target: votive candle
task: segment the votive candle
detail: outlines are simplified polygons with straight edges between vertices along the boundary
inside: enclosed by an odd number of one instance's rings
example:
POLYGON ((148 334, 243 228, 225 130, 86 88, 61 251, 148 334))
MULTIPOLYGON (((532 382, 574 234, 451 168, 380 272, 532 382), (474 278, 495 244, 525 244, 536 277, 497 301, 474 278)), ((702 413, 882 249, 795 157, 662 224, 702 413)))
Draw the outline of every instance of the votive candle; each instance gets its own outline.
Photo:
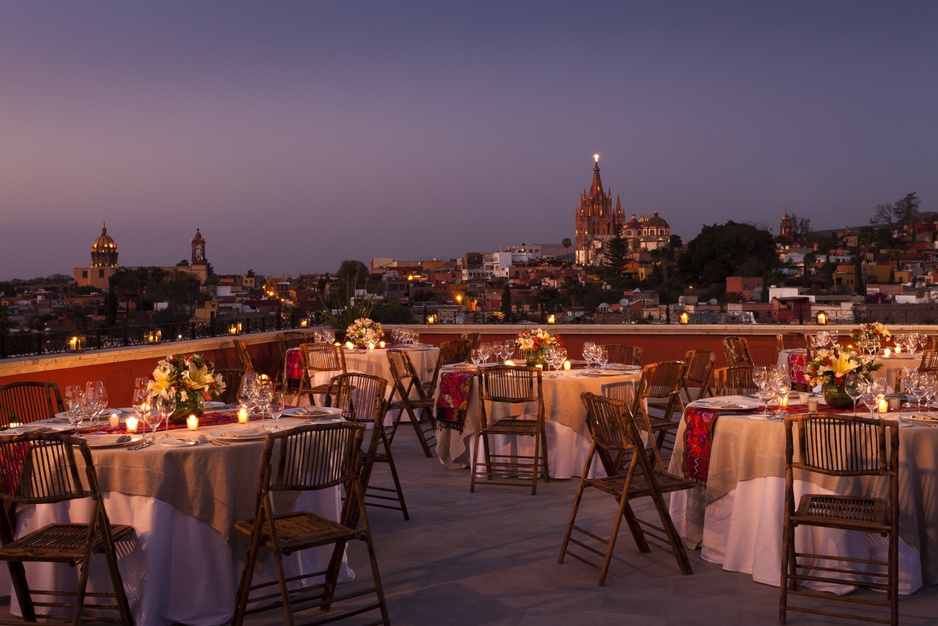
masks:
POLYGON ((884 351, 884 357, 888 358, 889 357, 891 356, 891 352, 890 348, 885 348, 884 351))
POLYGON ((125 421, 125 425, 127 432, 132 433, 136 433, 138 428, 138 418, 134 416, 129 416, 125 421))
POLYGON ((194 414, 190 414, 187 418, 186 425, 187 423, 187 430, 194 431, 198 429, 199 421, 198 417, 194 414))
POLYGON ((249 420, 249 414, 246 408, 243 407, 239 409, 237 416, 238 422, 240 424, 247 424, 249 420))
POLYGON ((109 424, 112 429, 119 427, 120 421, 120 415, 116 412, 112 412, 109 417, 109 424))
POLYGON ((879 400, 878 405, 878 413, 888 413, 889 409, 889 403, 887 399, 884 398, 879 400))
POLYGON ((386 347, 386 343, 384 340, 380 340, 378 344, 379 348, 383 349, 386 347))
POLYGON ((572 366, 571 362, 569 360, 565 360, 563 364, 563 368, 566 372, 567 371, 571 370, 572 366))

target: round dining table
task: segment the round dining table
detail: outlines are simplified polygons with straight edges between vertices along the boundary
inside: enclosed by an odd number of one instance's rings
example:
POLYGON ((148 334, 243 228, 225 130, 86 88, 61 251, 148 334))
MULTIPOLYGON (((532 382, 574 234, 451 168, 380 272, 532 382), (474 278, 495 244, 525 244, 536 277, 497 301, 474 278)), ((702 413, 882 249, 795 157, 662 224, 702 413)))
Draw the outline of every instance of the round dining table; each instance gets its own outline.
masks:
MULTIPOLYGON (((696 488, 671 494, 670 515, 689 548, 700 546, 702 558, 727 570, 749 573, 756 582, 779 586, 785 482, 785 431, 782 419, 769 419, 758 411, 758 403, 746 396, 730 396, 693 402, 686 408, 668 471, 702 482, 696 488), (689 442, 698 449, 700 431, 694 428, 701 416, 713 421, 709 436, 708 467, 684 455, 689 442), (706 467, 706 476, 700 476, 700 467, 706 467), (684 436, 692 430, 691 440, 684 436)), ((899 532, 899 587, 902 594, 910 594, 925 584, 938 584, 938 453, 938 414, 906 410, 884 414, 880 418, 900 421, 899 532)), ((864 534, 849 536, 833 529, 798 528, 798 542, 840 543, 847 554, 863 559, 886 550, 886 539, 864 534)), ((831 493, 830 485, 811 476, 795 480, 795 499, 803 493, 831 493)), ((867 488, 844 478, 838 490, 867 488)), ((822 587, 837 593, 849 592, 850 586, 822 587)), ((804 410, 791 406, 790 411, 804 410)))
MULTIPOLYGON (((619 366, 606 369, 575 369, 564 371, 545 371, 542 376, 549 469, 550 478, 568 478, 581 475, 592 441, 586 423, 586 409, 579 397, 584 391, 624 400, 633 397, 634 389, 641 377, 641 368, 636 366, 619 366)), ((436 452, 442 464, 451 470, 470 466, 472 441, 479 424, 479 395, 476 375, 473 381, 462 427, 438 428, 436 452)), ((528 455, 533 454, 533 439, 529 437, 515 437, 495 436, 490 439, 491 445, 502 453, 528 455)), ((443 368, 442 376, 448 372, 469 371, 469 366, 443 368)), ((534 408, 532 404, 524 412, 531 412, 534 408)), ((592 471, 601 470, 595 463, 592 471)), ((503 416, 497 410, 492 416, 503 416)))
MULTIPOLYGON (((107 445, 106 436, 88 436, 97 475, 111 523, 133 526, 131 540, 118 543, 119 568, 137 626, 179 624, 212 626, 230 621, 247 548, 247 538, 233 529, 235 521, 254 517, 261 459, 266 431, 253 420, 246 425, 228 424, 203 427, 196 431, 176 429, 149 447, 133 451, 125 445, 107 445), (207 435, 208 443, 198 443, 199 434, 207 435)), ((63 504, 30 506, 16 512, 17 537, 50 523, 87 519, 91 501, 81 500, 63 504)), ((282 503, 289 510, 308 510, 337 521, 341 504, 339 488, 306 493, 282 503)), ((74 569, 62 564, 26 563, 31 588, 69 588, 78 580, 74 569)), ((327 547, 292 555, 284 561, 289 575, 302 563, 304 571, 320 571, 327 565, 332 549, 327 547)), ((102 562, 94 562, 88 591, 112 589, 102 562)), ((255 581, 276 580, 272 560, 263 554, 255 581)), ((308 419, 283 417, 278 421, 281 428, 310 423, 308 419)), ((10 595, 10 581, 4 564, 0 583, 0 595, 10 595)), ((346 567, 339 580, 349 580, 354 574, 346 567)), ((11 600, 11 611, 19 613, 15 595, 11 600)), ((225 413, 212 420, 224 423, 225 413)))

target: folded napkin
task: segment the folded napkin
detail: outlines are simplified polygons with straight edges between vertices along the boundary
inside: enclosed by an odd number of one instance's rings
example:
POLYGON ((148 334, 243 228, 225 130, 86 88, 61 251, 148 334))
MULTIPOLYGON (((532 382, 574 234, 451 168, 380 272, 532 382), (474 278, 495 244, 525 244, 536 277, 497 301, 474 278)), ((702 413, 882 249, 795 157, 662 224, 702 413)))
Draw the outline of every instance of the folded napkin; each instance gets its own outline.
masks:
POLYGON ((265 437, 267 433, 263 428, 255 427, 250 428, 246 428, 235 430, 220 432, 216 434, 217 437, 230 438, 234 439, 243 438, 247 439, 252 438, 265 437))
POLYGON ((437 403, 437 423, 440 428, 456 429, 459 433, 463 431, 473 379, 475 375, 475 371, 452 371, 442 373, 441 378, 439 397, 437 403))
POLYGON ((24 434, 38 432, 51 432, 52 429, 40 424, 32 424, 11 428, 4 432, 7 434, 24 434))

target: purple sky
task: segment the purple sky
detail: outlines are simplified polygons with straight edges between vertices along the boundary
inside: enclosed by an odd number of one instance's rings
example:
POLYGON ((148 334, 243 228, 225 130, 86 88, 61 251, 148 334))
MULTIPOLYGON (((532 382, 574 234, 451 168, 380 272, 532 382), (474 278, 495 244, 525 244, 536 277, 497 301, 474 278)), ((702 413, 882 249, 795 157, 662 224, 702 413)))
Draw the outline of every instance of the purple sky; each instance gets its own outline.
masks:
POLYGON ((189 240, 198 226, 207 240, 207 258, 220 274, 253 270, 269 275, 336 270, 342 259, 449 257, 515 243, 548 243, 572 236, 578 196, 591 180, 592 153, 600 153, 603 183, 620 196, 626 214, 659 212, 687 242, 705 225, 735 220, 776 227, 786 208, 823 229, 866 223, 877 205, 918 191, 923 210, 938 210, 938 2, 788 1, 784 2, 388 1, 247 2, 183 1, 62 3, 6 0, 0 8, 0 280, 64 273, 90 262, 90 245, 105 220, 125 265, 169 265, 189 256, 189 240))

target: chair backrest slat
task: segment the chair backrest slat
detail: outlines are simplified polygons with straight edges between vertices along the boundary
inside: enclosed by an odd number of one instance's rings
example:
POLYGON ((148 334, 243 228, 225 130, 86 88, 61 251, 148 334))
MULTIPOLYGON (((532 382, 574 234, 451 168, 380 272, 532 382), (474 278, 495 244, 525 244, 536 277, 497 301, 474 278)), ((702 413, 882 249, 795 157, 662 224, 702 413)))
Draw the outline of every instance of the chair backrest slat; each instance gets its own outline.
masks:
POLYGON ((532 402, 540 400, 542 396, 541 389, 542 385, 541 370, 535 367, 496 366, 482 369, 482 379, 483 399, 491 401, 513 403, 532 402))
POLYGON ((87 466, 91 464, 91 457, 83 440, 60 433, 31 433, 0 438, 0 499, 20 505, 51 503, 90 497, 90 486, 82 482, 76 459, 76 452, 81 453, 87 466))
POLYGON ((380 377, 356 372, 352 372, 333 377, 332 394, 332 406, 342 409, 344 416, 351 421, 380 424, 383 420, 386 408, 386 395, 387 381, 380 377))
POLYGON ((830 414, 809 414, 786 416, 786 440, 795 442, 787 453, 787 463, 795 469, 834 476, 884 476, 898 474, 898 431, 896 423, 850 415, 830 414))
POLYGON ((364 424, 345 423, 310 425, 269 434, 266 441, 263 459, 264 474, 261 489, 269 491, 305 491, 325 489, 349 483, 356 474, 358 456, 364 431, 364 424))
POLYGON ((7 384, 0 386, 0 405, 11 411, 19 423, 26 423, 54 417, 58 413, 64 411, 64 406, 58 384, 54 382, 43 382, 27 381, 7 384))
POLYGON ((307 370, 312 370, 322 372, 331 372, 344 373, 347 371, 345 358, 343 348, 330 343, 311 343, 307 342, 300 345, 305 365, 307 370))
POLYGON ((739 365, 747 365, 751 367, 754 365, 752 357, 749 348, 747 339, 739 336, 728 336, 723 338, 724 351, 726 360, 728 366, 739 365))

